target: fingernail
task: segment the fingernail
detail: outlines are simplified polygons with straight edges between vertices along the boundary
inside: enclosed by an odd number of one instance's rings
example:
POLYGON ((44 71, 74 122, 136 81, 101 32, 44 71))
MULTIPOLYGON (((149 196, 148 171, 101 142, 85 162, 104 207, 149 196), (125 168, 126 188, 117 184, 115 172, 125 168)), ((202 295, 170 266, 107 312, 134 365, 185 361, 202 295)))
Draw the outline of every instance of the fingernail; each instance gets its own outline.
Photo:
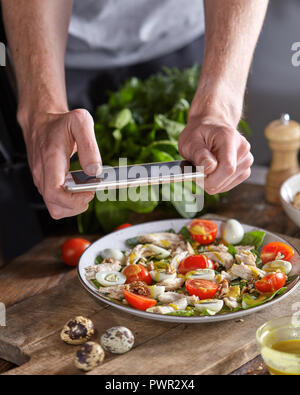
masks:
POLYGON ((92 164, 85 167, 85 173, 88 175, 93 176, 100 177, 100 176, 102 172, 102 168, 101 164, 97 163, 93 164, 92 164))

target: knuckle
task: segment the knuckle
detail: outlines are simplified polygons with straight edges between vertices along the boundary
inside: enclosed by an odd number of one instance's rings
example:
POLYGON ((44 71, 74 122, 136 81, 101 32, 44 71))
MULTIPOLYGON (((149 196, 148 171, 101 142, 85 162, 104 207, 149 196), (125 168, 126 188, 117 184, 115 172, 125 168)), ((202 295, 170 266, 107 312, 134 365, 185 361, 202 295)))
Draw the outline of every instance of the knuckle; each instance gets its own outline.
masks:
POLYGON ((241 142, 242 150, 245 152, 250 152, 251 146, 249 142, 243 137, 242 138, 242 144, 241 142))
POLYGON ((76 120, 80 123, 93 122, 93 119, 91 115, 87 110, 83 109, 76 109, 71 112, 71 113, 76 120))
POLYGON ((48 209, 49 213, 53 219, 58 220, 62 218, 63 218, 63 216, 62 212, 60 208, 56 206, 51 206, 53 205, 49 206, 48 205, 48 209))
POLYGON ((234 174, 236 170, 236 169, 233 163, 228 161, 223 164, 223 168, 227 175, 231 175, 230 176, 234 174))

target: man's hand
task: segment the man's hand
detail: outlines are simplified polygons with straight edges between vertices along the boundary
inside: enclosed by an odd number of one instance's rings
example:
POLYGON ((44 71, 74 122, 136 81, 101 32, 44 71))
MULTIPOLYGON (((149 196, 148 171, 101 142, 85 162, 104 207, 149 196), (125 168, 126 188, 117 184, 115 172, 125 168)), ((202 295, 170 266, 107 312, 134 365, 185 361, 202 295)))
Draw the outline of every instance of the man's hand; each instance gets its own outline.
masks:
POLYGON ((101 169, 101 159, 94 133, 93 120, 91 116, 86 110, 80 109, 69 112, 56 114, 48 114, 39 118, 29 126, 23 127, 24 135, 26 143, 29 162, 33 176, 34 182, 39 191, 43 197, 51 216, 55 219, 73 216, 85 211, 88 207, 88 203, 93 199, 95 193, 91 192, 78 193, 74 194, 64 190, 63 186, 70 164, 70 158, 77 150, 82 168, 88 175, 96 175, 101 169))
POLYGON ((250 145, 244 137, 233 127, 223 121, 216 119, 208 119, 195 116, 190 118, 186 127, 179 137, 179 151, 182 156, 199 166, 204 166, 204 172, 207 176, 204 183, 206 192, 213 194, 230 190, 250 176, 250 168, 253 162, 253 157, 250 151, 250 145))

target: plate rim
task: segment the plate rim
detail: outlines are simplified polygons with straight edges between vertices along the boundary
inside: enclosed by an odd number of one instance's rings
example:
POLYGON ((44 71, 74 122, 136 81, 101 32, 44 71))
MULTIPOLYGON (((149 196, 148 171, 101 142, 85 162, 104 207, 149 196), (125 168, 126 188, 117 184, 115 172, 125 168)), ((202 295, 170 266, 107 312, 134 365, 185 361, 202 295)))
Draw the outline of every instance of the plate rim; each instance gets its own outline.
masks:
MULTIPOLYGON (((173 322, 190 324, 205 323, 229 320, 246 316, 264 309, 268 306, 270 306, 281 301, 296 290, 300 284, 300 275, 298 272, 298 276, 290 285, 295 282, 287 292, 277 298, 276 297, 272 300, 264 304, 248 309, 230 313, 211 316, 206 316, 186 317, 157 314, 135 309, 132 307, 124 306, 102 296, 92 289, 92 285, 88 286, 83 279, 80 272, 80 264, 85 253, 89 249, 98 241, 105 237, 122 232, 125 233, 128 228, 127 228, 111 232, 93 241, 93 243, 85 249, 79 260, 77 267, 77 273, 79 281, 85 290, 99 301, 100 301, 126 313, 141 317, 141 318, 150 319, 158 321, 173 322)), ((173 221, 178 221, 187 222, 193 219, 177 218, 171 218, 169 219, 144 222, 140 224, 132 225, 130 229, 141 227, 147 224, 164 223, 169 223, 173 221)), ((256 230, 267 232, 270 235, 280 239, 293 247, 299 256, 300 261, 300 252, 295 246, 283 237, 262 228, 240 222, 242 226, 249 226, 256 230)), ((216 221, 225 222, 222 218, 213 218, 206 214, 205 219, 216 221)))

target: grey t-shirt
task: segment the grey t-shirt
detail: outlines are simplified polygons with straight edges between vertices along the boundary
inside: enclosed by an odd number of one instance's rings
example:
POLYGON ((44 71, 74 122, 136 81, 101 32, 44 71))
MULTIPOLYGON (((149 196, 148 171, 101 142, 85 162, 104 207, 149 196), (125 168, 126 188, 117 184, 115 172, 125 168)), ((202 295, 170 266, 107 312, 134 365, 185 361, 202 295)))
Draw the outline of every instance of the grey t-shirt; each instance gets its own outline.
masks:
POLYGON ((145 61, 167 54, 188 44, 204 32, 204 13, 203 0, 75 0, 69 30, 69 37, 66 56, 66 66, 72 68, 99 69, 134 64, 145 61))

